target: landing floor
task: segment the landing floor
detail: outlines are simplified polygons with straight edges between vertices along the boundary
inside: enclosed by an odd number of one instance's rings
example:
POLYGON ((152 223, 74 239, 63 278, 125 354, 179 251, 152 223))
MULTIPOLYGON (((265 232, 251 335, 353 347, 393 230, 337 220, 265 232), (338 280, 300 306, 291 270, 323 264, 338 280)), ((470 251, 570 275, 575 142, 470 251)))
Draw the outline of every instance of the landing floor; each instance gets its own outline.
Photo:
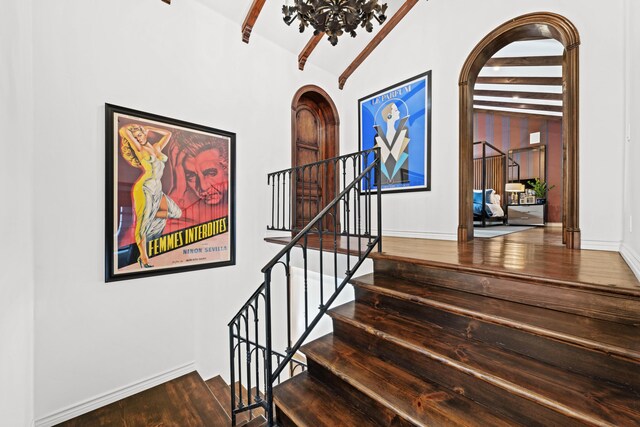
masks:
MULTIPOLYGON (((617 293, 640 296, 640 283, 619 253, 602 251, 565 249, 561 241, 561 229, 553 227, 541 227, 489 239, 477 238, 467 244, 459 244, 454 241, 389 237, 383 237, 383 252, 381 256, 402 259, 408 259, 414 262, 438 266, 439 265, 466 271, 485 270, 511 277, 521 277, 533 280, 540 279, 567 284, 580 284, 617 293)), ((273 243, 285 244, 290 241, 290 237, 265 239, 273 243)), ((346 252, 347 239, 342 238, 339 243, 340 252, 346 252)), ((309 238, 309 246, 319 248, 317 236, 309 238)), ((350 251, 357 247, 357 240, 350 239, 350 251)), ((330 247, 326 237, 324 243, 325 250, 330 247)), ((374 259, 380 255, 372 253, 374 259)))

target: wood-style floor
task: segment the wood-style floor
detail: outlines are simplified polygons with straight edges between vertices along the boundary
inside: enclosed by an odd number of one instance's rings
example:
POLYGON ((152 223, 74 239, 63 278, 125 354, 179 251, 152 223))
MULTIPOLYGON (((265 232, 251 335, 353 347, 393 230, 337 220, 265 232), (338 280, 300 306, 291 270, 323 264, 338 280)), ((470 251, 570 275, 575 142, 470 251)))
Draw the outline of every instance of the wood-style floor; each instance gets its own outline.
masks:
MULTIPOLYGON (((448 267, 463 271, 487 271, 508 277, 535 280, 543 279, 547 281, 605 289, 610 292, 640 296, 640 283, 619 253, 602 251, 565 249, 561 241, 561 229, 557 227, 539 227, 528 230, 492 238, 477 238, 470 242, 462 244, 452 241, 391 237, 383 237, 383 256, 417 263, 448 267)), ((267 238, 268 242, 286 244, 291 240, 291 236, 278 238, 267 238)), ((347 239, 343 237, 338 241, 338 250, 343 253, 347 253, 347 239)), ((317 236, 309 236, 309 246, 314 249, 319 247, 317 236)), ((333 241, 325 238, 323 245, 326 251, 333 247, 333 241)), ((358 247, 357 239, 350 238, 350 251, 358 247)), ((377 258, 377 252, 372 252, 372 258, 377 258)))
POLYGON ((230 421, 225 412, 197 372, 193 372, 183 376, 95 410, 58 425, 60 427, 89 427, 98 426, 121 427, 146 427, 150 426, 177 427, 200 427, 204 426, 221 427, 226 427, 230 425, 230 421))

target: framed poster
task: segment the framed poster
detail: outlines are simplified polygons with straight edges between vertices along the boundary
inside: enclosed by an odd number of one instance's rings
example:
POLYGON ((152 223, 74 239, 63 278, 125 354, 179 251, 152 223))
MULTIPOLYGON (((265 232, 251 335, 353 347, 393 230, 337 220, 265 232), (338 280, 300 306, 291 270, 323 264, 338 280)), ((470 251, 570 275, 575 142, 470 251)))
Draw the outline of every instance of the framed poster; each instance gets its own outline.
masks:
MULTIPOLYGON (((379 146, 381 157, 381 183, 382 191, 388 193, 410 191, 429 191, 431 187, 430 173, 431 147, 431 71, 424 73, 372 94, 359 100, 359 129, 360 151, 379 146)), ((378 184, 373 173, 369 190, 375 190, 378 184)), ((364 162, 367 166, 374 159, 371 153, 364 162)))
POLYGON ((235 265, 235 134, 220 130, 112 105, 106 104, 106 235, 105 276, 106 282, 230 265, 235 265))

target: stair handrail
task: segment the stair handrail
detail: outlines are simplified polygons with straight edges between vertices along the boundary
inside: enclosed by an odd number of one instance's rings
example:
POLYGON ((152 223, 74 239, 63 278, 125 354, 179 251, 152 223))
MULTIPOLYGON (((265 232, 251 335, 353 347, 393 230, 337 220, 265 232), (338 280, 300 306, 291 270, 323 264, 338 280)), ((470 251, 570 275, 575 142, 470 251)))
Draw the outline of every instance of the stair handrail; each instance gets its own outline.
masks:
MULTIPOLYGON (((374 148, 328 159, 338 167, 342 161, 344 179, 347 161, 351 158, 355 171, 357 162, 359 174, 348 184, 308 223, 263 267, 264 281, 228 324, 230 340, 231 396, 232 426, 238 413, 263 407, 269 427, 273 425, 273 387, 288 364, 292 373, 296 368, 305 369, 306 365, 293 357, 375 246, 381 251, 381 165, 379 148, 374 148), (284 267, 287 287, 287 347, 284 354, 273 350, 272 331, 271 276, 274 268, 280 264, 284 267), (290 256, 292 249, 299 245, 303 250, 305 306, 305 330, 293 344, 291 336, 291 301, 290 256), (320 273, 320 305, 314 318, 309 322, 308 315, 307 248, 310 235, 319 235, 320 273), (335 290, 325 302, 323 276, 323 238, 324 234, 333 236, 335 290), (235 355, 237 350, 239 380, 242 384, 242 349, 245 345, 247 372, 247 405, 243 404, 242 385, 239 389, 239 404, 236 409, 235 380, 235 355), (346 237, 347 269, 344 277, 338 286, 337 257, 337 236, 346 237), (377 236, 373 237, 371 217, 372 213, 371 195, 376 192, 377 236), (346 224, 343 231, 338 232, 337 209, 341 202, 344 208, 346 224), (264 347, 260 343, 261 331, 258 327, 261 298, 264 304, 264 347), (350 222, 351 206, 350 195, 353 191, 355 195, 353 204, 357 212, 357 225, 353 224, 354 234, 350 233, 351 227, 350 222), (260 352, 263 356, 264 399, 260 394, 260 352), (365 233, 361 232, 361 217, 362 203, 360 198, 365 195, 365 233), (322 221, 329 217, 333 218, 333 231, 324 231, 322 221), (351 238, 358 238, 358 252, 351 253, 351 238), (256 383, 256 396, 252 404, 252 378, 256 383), (253 359, 255 358, 255 378, 251 377, 253 359), (358 260, 351 266, 350 256, 358 256, 358 260), (367 239, 365 250, 362 245, 362 238, 367 239), (255 324, 251 332, 249 325, 251 319, 255 324), (275 369, 273 363, 273 357, 277 358, 275 369), (372 180, 377 184, 373 190, 372 180), (363 158, 366 167, 362 169, 363 158), (373 161, 368 160, 373 153, 373 161), (366 183, 363 191, 362 181, 366 183)), ((279 172, 291 174, 293 168, 279 172)), ((328 161, 321 161, 309 165, 320 165, 328 161)), ((308 164, 296 168, 306 168, 308 164)))

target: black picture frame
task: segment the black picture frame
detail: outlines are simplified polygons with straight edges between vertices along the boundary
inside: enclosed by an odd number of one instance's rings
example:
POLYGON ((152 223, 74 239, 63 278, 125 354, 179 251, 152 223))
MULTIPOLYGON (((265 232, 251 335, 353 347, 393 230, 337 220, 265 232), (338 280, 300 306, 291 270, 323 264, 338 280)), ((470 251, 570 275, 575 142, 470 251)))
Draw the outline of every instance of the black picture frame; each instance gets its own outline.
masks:
POLYGON ((105 282, 110 282, 234 265, 236 261, 235 171, 236 167, 235 133, 106 103, 105 108, 105 282))
MULTIPOLYGON (((415 125, 409 118, 413 113, 415 120, 423 120, 422 128, 416 126, 417 140, 410 141, 400 153, 406 152, 408 158, 406 176, 395 183, 388 179, 389 184, 382 183, 382 194, 391 193, 425 191, 431 191, 431 167, 432 97, 432 70, 420 74, 358 99, 358 133, 359 147, 361 151, 378 146, 374 139, 379 135, 372 125, 377 125, 377 116, 383 106, 397 98, 404 106, 404 111, 400 111, 400 123, 407 116, 407 134, 411 137, 411 127, 415 125), (417 167, 413 167, 411 160, 412 150, 415 152, 414 157, 417 167), (419 184, 412 183, 413 177, 417 177, 417 181, 424 180, 419 184), (411 94, 411 86, 415 84, 415 94, 411 94), (419 85, 423 81, 424 87, 419 85)), ((371 182, 374 183, 367 190, 376 190, 375 176, 372 172, 371 182)), ((365 165, 370 163, 373 158, 371 154, 365 161, 365 165)), ((385 181, 385 171, 383 167, 382 180, 385 181)), ((384 158, 384 153, 381 146, 381 154, 384 158)))

